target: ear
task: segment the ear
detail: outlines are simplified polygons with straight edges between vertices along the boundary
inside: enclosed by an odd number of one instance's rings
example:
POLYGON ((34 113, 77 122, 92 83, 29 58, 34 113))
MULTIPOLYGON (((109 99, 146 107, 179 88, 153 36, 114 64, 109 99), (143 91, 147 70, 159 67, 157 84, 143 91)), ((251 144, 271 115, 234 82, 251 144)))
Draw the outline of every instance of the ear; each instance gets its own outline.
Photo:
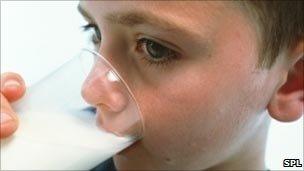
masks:
POLYGON ((283 122, 287 122, 294 121, 298 119, 303 115, 304 111, 304 81, 303 77, 304 73, 303 69, 304 63, 304 53, 303 55, 304 47, 304 40, 300 40, 294 47, 290 49, 288 58, 292 61, 288 73, 287 80, 279 90, 275 93, 267 107, 268 111, 272 118, 283 122))

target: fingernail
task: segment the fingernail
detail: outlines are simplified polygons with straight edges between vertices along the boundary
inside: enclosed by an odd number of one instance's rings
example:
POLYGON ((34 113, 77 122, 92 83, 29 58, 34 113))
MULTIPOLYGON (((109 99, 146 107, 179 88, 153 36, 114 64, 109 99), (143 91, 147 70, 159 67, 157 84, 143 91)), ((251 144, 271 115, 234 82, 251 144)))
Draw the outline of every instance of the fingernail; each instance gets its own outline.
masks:
POLYGON ((19 87, 20 85, 20 83, 16 80, 8 80, 6 81, 5 81, 3 86, 6 88, 11 87, 19 87))
POLYGON ((9 114, 5 113, 1 113, 0 119, 1 121, 1 125, 14 120, 9 114))

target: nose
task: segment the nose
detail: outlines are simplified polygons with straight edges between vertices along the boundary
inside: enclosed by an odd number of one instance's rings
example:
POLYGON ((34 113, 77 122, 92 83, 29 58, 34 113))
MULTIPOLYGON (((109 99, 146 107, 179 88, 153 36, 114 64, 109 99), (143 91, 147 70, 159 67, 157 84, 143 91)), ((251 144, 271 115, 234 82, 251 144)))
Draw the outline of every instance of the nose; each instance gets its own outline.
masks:
POLYGON ((127 91, 124 85, 121 80, 115 72, 104 61, 96 59, 94 65, 83 84, 81 94, 85 101, 91 105, 100 107, 104 110, 111 112, 118 113, 124 110, 127 106, 129 102, 129 99, 127 91))

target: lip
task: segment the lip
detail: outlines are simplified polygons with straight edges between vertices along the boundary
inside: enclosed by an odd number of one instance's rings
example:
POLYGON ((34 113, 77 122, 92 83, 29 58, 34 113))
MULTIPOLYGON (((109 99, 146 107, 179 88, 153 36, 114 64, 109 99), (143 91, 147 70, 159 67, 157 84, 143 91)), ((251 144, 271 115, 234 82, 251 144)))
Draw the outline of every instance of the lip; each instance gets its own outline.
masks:
MULTIPOLYGON (((102 118, 101 117, 102 113, 106 113, 111 114, 113 113, 109 111, 107 107, 108 106, 102 105, 104 104, 100 104, 90 108, 88 109, 96 114, 96 117, 97 121, 96 121, 98 126, 101 126, 102 122, 102 118)), ((118 153, 116 154, 119 155, 123 155, 127 154, 135 149, 139 147, 142 142, 142 141, 143 140, 139 139, 129 146, 118 153)), ((114 131, 108 130, 106 128, 106 131, 112 132, 114 131)), ((105 129, 104 127, 102 128, 105 129)), ((118 133, 117 135, 119 135, 118 133)), ((115 116, 115 113, 114 114, 115 116)))
POLYGON ((96 122, 97 126, 101 127, 105 130, 109 132, 111 132, 119 136, 130 136, 141 137, 142 135, 142 125, 141 118, 137 115, 136 111, 128 110, 120 112, 114 112, 111 110, 107 110, 106 106, 102 106, 98 105, 97 107, 96 114, 96 122))

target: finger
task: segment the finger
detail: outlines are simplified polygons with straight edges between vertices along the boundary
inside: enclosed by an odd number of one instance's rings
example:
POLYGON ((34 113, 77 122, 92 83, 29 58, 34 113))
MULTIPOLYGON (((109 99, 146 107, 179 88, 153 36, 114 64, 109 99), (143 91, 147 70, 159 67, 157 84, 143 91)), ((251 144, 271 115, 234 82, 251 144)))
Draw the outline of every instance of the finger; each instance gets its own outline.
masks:
POLYGON ((18 74, 10 72, 8 72, 1 75, 1 92, 6 98, 10 103, 19 99, 24 95, 26 87, 25 88, 25 83, 21 76, 18 74))
POLYGON ((5 97, 1 94, 1 110, 0 123, 1 121, 0 128, 1 126, 0 133, 0 137, 1 139, 7 137, 16 131, 16 130, 18 126, 18 120, 17 116, 13 110, 12 109, 9 103, 5 97))

